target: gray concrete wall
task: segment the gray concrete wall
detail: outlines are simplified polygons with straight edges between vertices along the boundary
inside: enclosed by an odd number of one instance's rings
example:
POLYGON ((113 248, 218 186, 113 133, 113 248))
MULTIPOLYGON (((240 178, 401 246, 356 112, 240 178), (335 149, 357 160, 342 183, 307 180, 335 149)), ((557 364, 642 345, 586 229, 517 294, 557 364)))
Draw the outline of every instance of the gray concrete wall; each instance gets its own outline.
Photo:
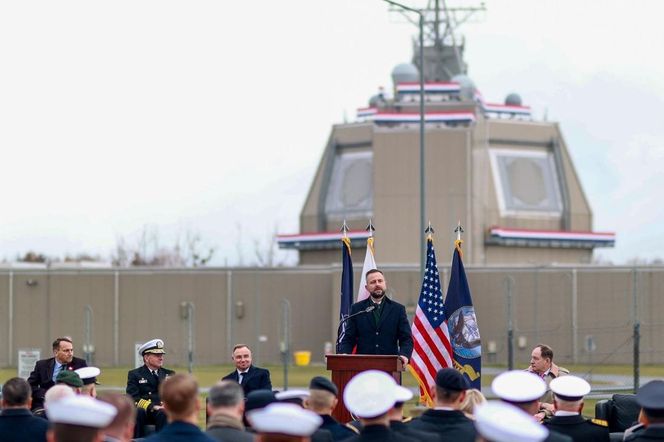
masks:
MULTIPOLYGON (((91 333, 95 349, 95 363, 102 366, 132 365, 134 344, 158 336, 166 341, 168 365, 187 365, 187 323, 181 316, 181 303, 194 303, 195 364, 228 363, 231 345, 240 342, 250 344, 258 362, 279 362, 283 328, 283 306, 287 300, 290 307, 291 350, 310 350, 314 362, 323 362, 325 342, 334 342, 339 308, 340 267, 335 265, 281 269, 225 269, 79 270, 81 271, 0 269, 0 366, 15 366, 18 348, 41 348, 43 355, 50 355, 50 344, 57 336, 70 335, 75 340, 75 352, 82 357, 85 332, 85 307, 90 306, 93 312, 91 333)), ((641 361, 647 364, 664 363, 664 295, 664 267, 483 267, 471 266, 467 271, 484 345, 485 361, 506 364, 507 358, 508 298, 512 303, 516 365, 527 363, 532 346, 541 341, 552 345, 560 363, 632 363, 632 328, 637 320, 641 325, 641 361), (586 341, 594 340, 596 351, 586 352, 586 341), (495 343, 496 354, 488 354, 489 342, 495 343), (521 349, 517 344, 520 339, 526 343, 521 349)), ((393 266, 385 268, 391 295, 414 313, 420 288, 419 270, 411 266, 393 266)), ((359 282, 364 250, 355 249, 355 282, 359 282)), ((446 287, 449 267, 439 266, 446 287)))

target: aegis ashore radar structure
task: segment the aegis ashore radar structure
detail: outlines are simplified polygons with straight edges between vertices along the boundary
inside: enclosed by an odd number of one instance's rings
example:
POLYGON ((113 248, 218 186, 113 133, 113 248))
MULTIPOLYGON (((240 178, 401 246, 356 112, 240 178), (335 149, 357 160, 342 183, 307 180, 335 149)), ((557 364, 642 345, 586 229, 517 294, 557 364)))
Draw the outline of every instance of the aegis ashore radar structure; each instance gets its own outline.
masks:
POLYGON ((465 261, 471 265, 512 264, 591 263, 594 248, 614 246, 615 234, 592 232, 592 212, 557 122, 536 121, 517 93, 508 95, 504 104, 493 104, 485 101, 467 74, 467 64, 463 61, 464 41, 455 35, 455 29, 479 8, 445 9, 435 1, 425 10, 424 65, 419 64, 419 44, 415 42, 413 63, 398 64, 392 71, 393 93, 381 91, 369 100, 369 106, 358 110, 355 122, 334 125, 300 215, 300 234, 278 236, 280 248, 298 249, 301 265, 339 262, 340 228, 344 220, 349 224, 354 247, 361 247, 369 233, 364 230, 370 218, 376 226, 377 259, 383 264, 419 264, 424 232, 420 231, 420 68, 424 77, 425 163, 425 207, 427 219, 437 228, 437 242, 451 247, 438 247, 439 263, 451 260, 454 227, 459 220, 465 228, 465 261))

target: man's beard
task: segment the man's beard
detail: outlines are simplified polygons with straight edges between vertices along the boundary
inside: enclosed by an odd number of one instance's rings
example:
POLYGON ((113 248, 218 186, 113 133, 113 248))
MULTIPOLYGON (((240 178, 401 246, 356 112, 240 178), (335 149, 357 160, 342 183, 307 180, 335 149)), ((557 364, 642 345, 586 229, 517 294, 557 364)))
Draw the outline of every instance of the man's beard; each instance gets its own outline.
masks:
POLYGON ((385 295, 385 291, 380 290, 382 291, 378 292, 371 292, 370 295, 374 300, 379 300, 385 295))

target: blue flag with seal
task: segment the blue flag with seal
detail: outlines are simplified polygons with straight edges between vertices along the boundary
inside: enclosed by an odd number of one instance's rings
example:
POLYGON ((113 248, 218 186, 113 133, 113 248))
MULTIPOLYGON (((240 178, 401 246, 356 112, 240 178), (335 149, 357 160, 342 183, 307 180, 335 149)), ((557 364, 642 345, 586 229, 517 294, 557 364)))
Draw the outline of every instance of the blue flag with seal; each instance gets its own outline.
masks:
POLYGON ((345 335, 347 321, 343 320, 349 316, 353 298, 353 269, 351 255, 351 242, 349 237, 345 236, 342 239, 342 271, 340 297, 340 313, 339 317, 340 323, 336 344, 337 352, 339 351, 339 345, 345 335))
POLYGON ((481 390, 481 346, 480 333, 462 260, 461 240, 456 240, 448 288, 444 303, 444 309, 448 318, 448 328, 453 355, 454 367, 460 371, 467 379, 473 388, 481 390))

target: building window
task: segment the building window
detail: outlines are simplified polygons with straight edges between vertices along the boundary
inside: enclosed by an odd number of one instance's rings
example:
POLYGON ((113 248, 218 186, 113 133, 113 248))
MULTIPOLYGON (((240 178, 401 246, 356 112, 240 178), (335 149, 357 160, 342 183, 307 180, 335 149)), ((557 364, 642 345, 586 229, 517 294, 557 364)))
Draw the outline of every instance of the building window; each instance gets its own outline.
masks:
POLYGON ((552 153, 545 151, 526 150, 490 149, 492 171, 499 205, 502 216, 540 216, 559 217, 562 213, 562 200, 555 163, 552 153))
POLYGON ((347 152, 341 151, 336 155, 326 196, 325 211, 329 219, 340 219, 358 217, 365 218, 371 216, 373 205, 373 186, 372 151, 357 151, 347 152))

